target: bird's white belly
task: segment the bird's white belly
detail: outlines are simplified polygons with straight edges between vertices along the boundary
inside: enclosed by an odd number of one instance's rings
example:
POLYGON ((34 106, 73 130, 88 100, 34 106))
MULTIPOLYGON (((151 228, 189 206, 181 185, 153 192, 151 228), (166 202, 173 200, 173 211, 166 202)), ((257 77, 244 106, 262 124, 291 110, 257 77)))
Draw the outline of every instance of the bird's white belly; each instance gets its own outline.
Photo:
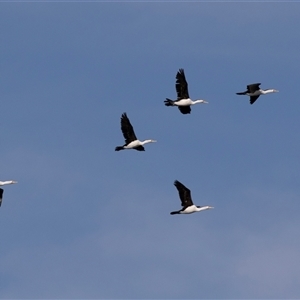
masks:
POLYGON ((182 99, 173 103, 177 106, 188 106, 192 104, 192 103, 191 99, 182 99))
POLYGON ((249 93, 246 95, 251 96, 257 96, 262 94, 260 90, 258 90, 253 93, 249 93))
POLYGON ((197 207, 194 205, 188 207, 183 211, 180 213, 184 214, 188 214, 193 213, 197 211, 197 207))
POLYGON ((126 146, 124 146, 124 148, 129 149, 136 147, 141 145, 139 140, 134 140, 136 141, 133 141, 126 146))

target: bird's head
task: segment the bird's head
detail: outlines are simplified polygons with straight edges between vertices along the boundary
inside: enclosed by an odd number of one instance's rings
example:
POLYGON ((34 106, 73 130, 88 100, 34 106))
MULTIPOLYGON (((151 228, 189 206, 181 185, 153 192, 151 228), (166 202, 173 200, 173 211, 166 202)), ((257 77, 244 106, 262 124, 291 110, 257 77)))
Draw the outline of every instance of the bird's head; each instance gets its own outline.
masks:
POLYGON ((265 94, 271 93, 275 93, 280 92, 278 90, 274 89, 265 89, 267 90, 262 90, 262 93, 265 94))

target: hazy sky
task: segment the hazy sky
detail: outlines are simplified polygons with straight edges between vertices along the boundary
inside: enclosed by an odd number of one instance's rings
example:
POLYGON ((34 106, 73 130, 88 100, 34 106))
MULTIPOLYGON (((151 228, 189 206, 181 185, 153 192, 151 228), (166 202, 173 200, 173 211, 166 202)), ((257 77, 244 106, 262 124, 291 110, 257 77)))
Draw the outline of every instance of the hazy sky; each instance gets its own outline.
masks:
POLYGON ((4 196, 0 214, 0 298, 286 298, 300 298, 300 204, 299 165, 300 145, 299 62, 300 40, 299 29, 300 3, 200 3, 67 2, 61 3, 1 2, 0 9, 1 155, 0 180, 18 180, 18 185, 4 186, 4 196), (189 85, 190 96, 194 99, 206 99, 210 104, 193 106, 191 115, 182 115, 177 108, 163 106, 165 98, 176 99, 175 78, 178 68, 184 68, 189 85), (126 111, 139 139, 156 139, 158 143, 146 145, 146 151, 114 151, 115 146, 122 145, 124 141, 120 128, 120 115, 126 111), (195 204, 215 206, 214 210, 188 215, 169 215, 170 211, 180 209, 180 201, 173 183, 175 179, 190 187, 195 204), (247 84, 261 82, 261 88, 276 88, 280 93, 260 97, 253 106, 247 97, 234 94, 245 90, 247 84))

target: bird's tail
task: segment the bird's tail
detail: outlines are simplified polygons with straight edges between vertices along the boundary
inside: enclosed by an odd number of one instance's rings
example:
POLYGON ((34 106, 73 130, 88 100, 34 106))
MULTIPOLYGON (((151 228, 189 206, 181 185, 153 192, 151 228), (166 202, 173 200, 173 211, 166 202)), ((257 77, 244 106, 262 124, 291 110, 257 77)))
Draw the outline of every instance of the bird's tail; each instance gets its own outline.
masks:
POLYGON ((124 149, 123 146, 117 146, 115 149, 115 151, 119 151, 124 149))
POLYGON ((166 106, 174 106, 174 101, 170 99, 166 98, 166 100, 164 102, 166 106))
POLYGON ((170 213, 172 215, 176 214, 180 214, 180 211, 174 211, 170 213))
POLYGON ((237 92, 239 93, 235 93, 238 95, 246 95, 247 92, 237 92))

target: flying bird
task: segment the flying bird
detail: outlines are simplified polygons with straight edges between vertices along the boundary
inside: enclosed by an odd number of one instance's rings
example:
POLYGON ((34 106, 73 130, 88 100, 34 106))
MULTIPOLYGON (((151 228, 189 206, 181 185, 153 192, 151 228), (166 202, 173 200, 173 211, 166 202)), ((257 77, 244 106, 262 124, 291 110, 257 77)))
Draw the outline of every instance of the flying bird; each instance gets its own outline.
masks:
MULTIPOLYGON (((9 181, 0 181, 0 186, 11 184, 14 184, 18 182, 16 181, 11 180, 9 181)), ((1 206, 3 197, 3 193, 4 191, 1 187, 0 190, 0 208, 1 206)))
POLYGON ((269 89, 263 90, 258 87, 262 84, 260 83, 255 83, 253 84, 247 85, 247 90, 244 92, 239 92, 235 94, 240 95, 246 95, 250 96, 250 104, 252 104, 257 100, 260 95, 263 95, 271 93, 280 92, 277 90, 273 89, 269 89))
POLYGON ((145 151, 143 145, 150 143, 156 142, 156 140, 152 140, 152 139, 142 141, 138 140, 134 132, 134 130, 126 114, 127 113, 123 113, 121 117, 121 128, 123 135, 125 139, 125 144, 122 146, 117 146, 114 151, 118 151, 128 149, 134 149, 140 151, 145 151))
POLYGON ((214 208, 215 207, 207 206, 198 206, 194 205, 191 196, 191 191, 180 182, 176 180, 175 180, 174 184, 177 189, 179 193, 179 196, 181 201, 182 209, 178 211, 174 211, 170 213, 171 215, 178 214, 188 214, 214 208))
POLYGON ((202 100, 196 100, 194 101, 190 99, 188 89, 188 84, 185 77, 184 69, 179 69, 176 76, 176 82, 177 100, 172 100, 167 98, 164 102, 166 106, 177 106, 181 113, 184 114, 190 114, 191 112, 191 108, 190 106, 195 104, 200 103, 204 104, 209 102, 202 100))

